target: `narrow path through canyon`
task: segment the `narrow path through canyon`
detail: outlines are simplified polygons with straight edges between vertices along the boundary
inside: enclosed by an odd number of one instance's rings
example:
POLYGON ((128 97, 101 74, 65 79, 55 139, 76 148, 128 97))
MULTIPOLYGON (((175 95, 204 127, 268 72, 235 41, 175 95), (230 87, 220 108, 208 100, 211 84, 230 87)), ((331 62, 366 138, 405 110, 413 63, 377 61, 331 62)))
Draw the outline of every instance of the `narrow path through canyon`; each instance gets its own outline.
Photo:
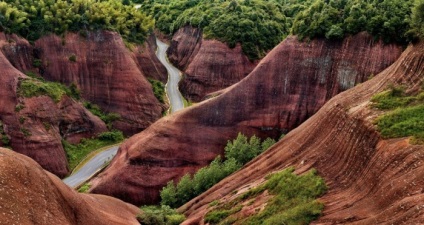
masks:
POLYGON ((75 188, 79 186, 88 180, 111 161, 112 159, 116 154, 119 147, 120 146, 113 146, 115 147, 108 148, 101 152, 100 152, 95 156, 91 159, 83 166, 77 171, 70 176, 64 179, 63 180, 64 183, 73 188, 75 188))
MULTIPOLYGON (((108 148, 100 152, 95 156, 91 159, 77 171, 76 171, 70 176, 62 180, 64 183, 73 188, 77 188, 78 187, 93 177, 96 173, 107 165, 117 153, 119 146, 113 146, 115 147, 108 148)), ((166 68, 168 72, 168 81, 166 85, 166 92, 170 103, 170 107, 171 113, 175 112, 184 108, 183 98, 178 88, 178 83, 180 80, 180 71, 167 61, 166 52, 169 46, 165 43, 156 38, 157 45, 158 47, 156 55, 161 62, 166 68)))
POLYGON ((171 64, 168 61, 166 57, 166 52, 169 46, 165 43, 161 41, 157 38, 156 41, 158 47, 157 52, 156 54, 161 63, 165 66, 168 72, 168 81, 166 85, 166 92, 170 103, 170 107, 171 113, 175 112, 184 108, 183 98, 178 88, 178 83, 180 80, 180 71, 171 64))

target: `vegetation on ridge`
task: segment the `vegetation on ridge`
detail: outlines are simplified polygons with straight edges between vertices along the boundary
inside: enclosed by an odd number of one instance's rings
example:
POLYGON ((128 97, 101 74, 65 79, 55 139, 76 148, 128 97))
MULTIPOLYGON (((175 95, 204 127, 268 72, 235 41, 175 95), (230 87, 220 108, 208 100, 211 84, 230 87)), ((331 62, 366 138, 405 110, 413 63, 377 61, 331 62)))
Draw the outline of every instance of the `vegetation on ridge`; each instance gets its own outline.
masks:
POLYGON ((49 33, 62 34, 67 31, 94 30, 109 30, 118 32, 123 38, 136 43, 142 43, 145 39, 148 33, 153 29, 154 21, 132 5, 125 5, 121 1, 111 0, 42 0, 38 1, 28 0, 6 0, 0 2, 0 30, 9 33, 15 33, 20 35, 31 41, 35 41, 42 36, 49 33))
POLYGON ((320 37, 330 39, 340 39, 364 31, 373 35, 376 39, 381 38, 387 42, 396 42, 405 43, 418 34, 418 30, 423 31, 422 6, 417 6, 413 11, 412 21, 411 14, 414 0, 280 0, 196 0, 135 0, 141 4, 143 10, 153 16, 156 20, 156 28, 167 34, 172 34, 180 28, 186 25, 202 28, 205 38, 216 39, 227 43, 230 47, 234 47, 237 43, 241 43, 244 53, 252 59, 262 58, 267 51, 271 49, 284 39, 289 33, 297 35, 302 39, 310 39, 320 37))
POLYGON ((177 213, 176 210, 172 209, 168 206, 143 206, 145 207, 141 207, 141 211, 142 212, 137 215, 137 219, 140 223, 142 225, 178 225, 182 223, 185 219, 185 215, 177 213))
POLYGON ((294 174, 294 168, 289 168, 279 172, 268 176, 266 183, 252 189, 229 202, 221 202, 216 204, 205 216, 205 222, 211 224, 237 224, 256 225, 260 224, 267 225, 286 224, 284 225, 307 224, 319 217, 324 205, 315 199, 324 194, 327 189, 324 180, 317 175, 315 170, 311 170, 305 174, 299 176, 294 174), (237 212, 243 210, 243 207, 248 206, 254 201, 256 197, 264 193, 266 190, 271 196, 267 201, 264 209, 256 208, 254 215, 237 215, 237 212))
POLYGON ((47 95, 48 96, 57 103, 60 101, 63 95, 67 95, 75 99, 80 99, 80 94, 75 85, 72 85, 68 87, 62 84, 55 82, 49 82, 37 79, 31 78, 29 79, 23 79, 20 83, 17 91, 18 95, 27 98, 37 96, 47 95))
POLYGON ((104 132, 100 134, 95 138, 87 139, 82 139, 79 144, 75 145, 71 144, 64 140, 63 139, 62 144, 65 150, 69 164, 70 170, 73 170, 87 155, 93 151, 103 147, 121 142, 124 138, 124 137, 121 131, 111 131, 109 132, 104 132))
POLYGON ((412 136, 412 144, 424 144, 424 90, 422 90, 417 93, 406 93, 403 87, 390 87, 390 89, 375 95, 372 99, 373 105, 376 108, 381 109, 386 111, 383 115, 376 119, 375 123, 382 136, 385 138, 395 138, 412 136))
POLYGON ((246 163, 267 149, 276 142, 272 139, 268 138, 262 142, 258 137, 254 136, 249 139, 245 136, 239 133, 237 138, 233 141, 229 141, 225 149, 225 155, 226 159, 223 161, 220 156, 216 157, 209 166, 202 168, 195 173, 193 177, 187 174, 181 178, 181 179, 176 186, 173 181, 168 182, 167 186, 163 188, 160 194, 162 199, 161 205, 168 205, 175 208, 180 206, 202 193, 229 175, 242 167, 246 163))

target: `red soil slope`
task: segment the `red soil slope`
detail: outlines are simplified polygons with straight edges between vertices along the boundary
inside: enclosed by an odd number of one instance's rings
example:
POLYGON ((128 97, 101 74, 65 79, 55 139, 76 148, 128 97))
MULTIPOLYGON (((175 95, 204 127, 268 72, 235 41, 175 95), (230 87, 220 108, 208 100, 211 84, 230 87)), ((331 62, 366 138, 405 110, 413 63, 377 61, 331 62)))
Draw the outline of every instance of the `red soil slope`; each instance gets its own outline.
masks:
POLYGON ((188 216, 188 220, 183 224, 203 224, 202 218, 208 210, 208 202, 228 198, 234 193, 241 194, 246 186, 253 186, 269 173, 293 166, 301 173, 311 168, 316 168, 321 176, 325 178, 330 190, 320 199, 326 205, 322 216, 313 224, 338 224, 342 223, 357 224, 424 224, 424 196, 423 192, 424 180, 424 145, 410 145, 407 138, 382 140, 372 123, 378 112, 370 108, 370 98, 375 94, 387 89, 389 85, 404 85, 409 92, 421 88, 424 77, 424 43, 409 46, 397 62, 373 79, 338 95, 323 106, 319 112, 289 134, 270 149, 239 171, 222 181, 200 196, 180 208, 188 216))
POLYGON ((360 34, 340 42, 331 42, 323 40, 316 40, 309 43, 301 43, 294 37, 289 37, 265 57, 250 75, 217 97, 164 118, 158 121, 143 132, 134 136, 124 143, 109 167, 93 183, 93 192, 111 195, 136 204, 154 203, 159 201, 159 190, 170 180, 177 180, 187 172, 193 172, 206 165, 218 155, 222 153, 227 140, 236 138, 238 131, 248 135, 279 137, 282 133, 293 129, 315 113, 327 101, 333 96, 365 80, 372 74, 376 74, 394 62, 401 53, 400 47, 393 45, 385 45, 380 42, 375 42, 369 35, 360 34))
POLYGON ((126 48, 122 39, 117 33, 106 31, 99 31, 97 32, 89 32, 85 38, 79 34, 69 33, 63 38, 54 35, 46 36, 36 41, 35 46, 38 51, 38 56, 42 61, 43 64, 41 69, 43 76, 48 80, 56 81, 67 84, 75 83, 82 92, 82 97, 100 106, 104 111, 118 113, 121 115, 121 120, 114 122, 114 127, 121 130, 126 134, 129 135, 139 132, 161 117, 162 108, 160 102, 155 98, 150 84, 138 67, 141 64, 135 60, 134 53, 132 53, 126 48), (75 63, 70 58, 71 56, 75 56, 75 63))
POLYGON ((136 215, 139 211, 137 207, 131 205, 107 196, 83 194, 79 194, 67 186, 58 178, 50 173, 43 170, 36 162, 25 156, 4 148, 0 148, 0 200, 1 198, 0 213, 1 217, 0 224, 5 225, 17 224, 22 225, 31 225, 38 224, 45 225, 49 224, 72 225, 87 225, 91 224, 114 225, 120 225, 139 224, 135 218, 136 215))
POLYGON ((206 40, 202 39, 202 32, 198 29, 188 26, 177 31, 172 40, 168 53, 170 61, 176 65, 182 70, 184 75, 182 80, 179 85, 182 94, 188 99, 192 101, 199 102, 208 94, 230 86, 238 82, 249 74, 257 64, 257 62, 252 62, 243 53, 240 44, 233 49, 229 48, 226 44, 215 40, 206 40))
POLYGON ((68 97, 64 97, 57 103, 46 96, 27 98, 20 97, 17 93, 17 89, 21 79, 28 78, 12 65, 25 71, 32 68, 32 64, 27 63, 32 56, 32 47, 26 41, 15 36, 11 36, 0 34, 0 46, 2 50, 0 53, 0 82, 2 86, 0 90, 0 120, 3 126, 4 135, 10 139, 10 146, 16 151, 31 157, 35 160, 45 169, 55 174, 60 177, 65 177, 68 173, 67 162, 64 150, 61 142, 62 138, 73 143, 77 142, 82 138, 87 138, 107 130, 103 121, 93 115, 81 105, 68 97), (5 54, 13 60, 6 58, 5 54))

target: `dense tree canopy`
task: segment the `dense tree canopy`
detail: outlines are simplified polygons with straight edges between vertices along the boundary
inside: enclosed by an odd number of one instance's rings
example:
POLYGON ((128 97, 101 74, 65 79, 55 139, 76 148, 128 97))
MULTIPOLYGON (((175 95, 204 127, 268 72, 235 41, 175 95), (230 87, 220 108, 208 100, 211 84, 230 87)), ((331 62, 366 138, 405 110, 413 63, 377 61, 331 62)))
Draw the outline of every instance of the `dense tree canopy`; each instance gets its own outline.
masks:
MULTIPOLYGON (((237 43, 241 43, 245 53, 252 59, 261 58, 269 50, 284 39, 289 34, 296 34, 302 39, 310 39, 320 37, 330 39, 340 39, 346 36, 355 34, 362 31, 366 31, 377 38, 381 38, 387 42, 396 42, 405 43, 410 40, 411 31, 411 13, 414 0, 136 0, 142 5, 142 9, 156 19, 156 27, 167 34, 171 34, 185 25, 203 28, 205 38, 217 39, 227 43, 230 47, 234 47, 237 43)), ((417 8, 414 12, 416 24, 421 24, 419 19, 423 11, 417 8)))
POLYGON ((129 41, 136 42, 143 42, 147 34, 153 29, 154 23, 153 19, 136 9, 131 5, 125 5, 116 0, 8 0, 0 2, 0 30, 11 33, 16 33, 32 41, 37 39, 41 36, 50 33, 62 34, 67 31, 92 30, 100 29, 116 31, 129 41))

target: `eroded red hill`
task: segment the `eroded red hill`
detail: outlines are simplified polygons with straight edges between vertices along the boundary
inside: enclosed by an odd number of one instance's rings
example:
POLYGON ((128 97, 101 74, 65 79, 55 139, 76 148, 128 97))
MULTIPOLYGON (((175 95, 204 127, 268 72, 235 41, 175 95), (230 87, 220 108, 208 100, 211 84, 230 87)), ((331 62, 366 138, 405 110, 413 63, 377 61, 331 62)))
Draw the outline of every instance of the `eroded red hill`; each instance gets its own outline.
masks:
POLYGON ((135 224, 139 224, 136 219, 136 215, 139 211, 137 207, 131 205, 107 196, 86 194, 79 194, 67 186, 58 178, 52 174, 43 170, 36 162, 25 156, 4 148, 0 148, 0 194, 1 204, 0 211, 1 219, 0 224, 4 225, 11 224, 29 225, 36 224, 86 225, 89 224, 105 224, 115 225, 120 224, 124 225, 135 224))
POLYGON ((373 79, 338 95, 327 103, 312 117, 285 137, 270 149, 239 171, 219 183, 179 209, 188 216, 188 220, 183 224, 204 224, 203 217, 210 208, 209 203, 214 200, 225 200, 233 197, 234 193, 241 194, 247 189, 260 183, 267 174, 292 166, 296 167, 297 173, 301 173, 311 168, 317 169, 319 174, 324 177, 329 187, 329 191, 320 199, 325 205, 323 215, 312 224, 422 224, 424 220, 424 211, 422 207, 424 203, 423 187, 424 183, 424 147, 420 145, 411 145, 407 138, 384 140, 380 137, 373 124, 377 112, 370 107, 370 100, 372 96, 386 89, 392 85, 403 85, 409 91, 420 90, 423 81, 424 61, 424 43, 411 45, 403 54, 397 62, 373 79))
POLYGON ((335 95, 367 79, 370 75, 378 73, 395 61, 401 53, 401 48, 395 45, 385 45, 381 42, 375 42, 371 36, 363 33, 339 42, 331 42, 323 40, 317 40, 306 43, 299 42, 295 37, 289 37, 266 56, 249 76, 227 90, 219 96, 159 120, 146 130, 134 136, 124 143, 109 167, 93 183, 93 192, 115 196, 136 204, 146 204, 159 202, 159 190, 170 180, 177 180, 187 172, 193 172, 206 165, 222 152, 227 140, 236 138, 238 131, 248 135, 279 137, 283 133, 293 129, 315 113, 327 101, 335 95))

